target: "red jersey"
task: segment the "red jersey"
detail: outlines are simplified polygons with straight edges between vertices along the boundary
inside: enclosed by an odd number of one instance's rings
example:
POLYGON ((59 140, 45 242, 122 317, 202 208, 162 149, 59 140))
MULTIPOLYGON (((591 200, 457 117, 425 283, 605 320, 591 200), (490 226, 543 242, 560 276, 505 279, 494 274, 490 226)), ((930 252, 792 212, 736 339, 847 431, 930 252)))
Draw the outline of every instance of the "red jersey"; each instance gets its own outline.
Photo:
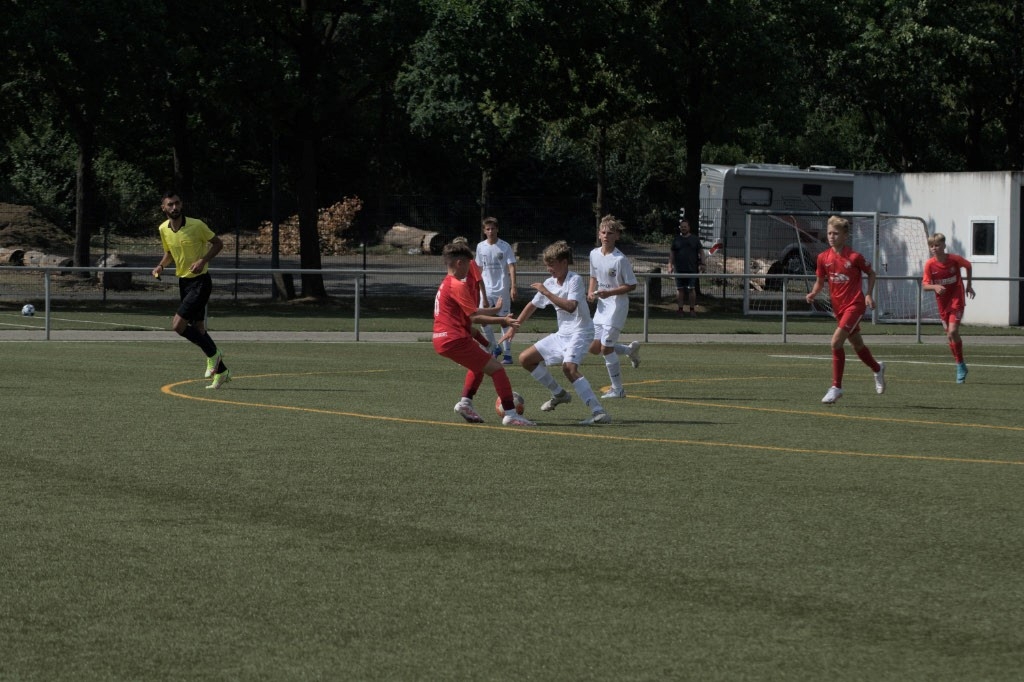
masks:
POLYGON ((841 312, 854 306, 867 307, 862 287, 862 275, 870 270, 870 265, 862 255, 845 245, 838 254, 832 247, 817 256, 816 275, 828 280, 830 297, 834 314, 838 318, 841 312))
POLYGON ((441 284, 435 298, 433 334, 434 339, 472 338, 472 324, 470 315, 478 310, 479 286, 458 279, 451 275, 447 275, 441 284))
POLYGON ((946 254, 945 260, 940 262, 934 257, 929 258, 924 264, 923 285, 942 285, 945 289, 942 295, 936 294, 937 300, 941 308, 965 308, 965 292, 961 272, 962 267, 970 273, 972 266, 970 261, 956 254, 946 254))
MULTIPOLYGON (((468 273, 464 281, 470 289, 471 293, 479 299, 481 296, 480 288, 483 281, 482 272, 480 267, 474 260, 470 260, 468 273)), ((486 298, 477 302, 486 305, 486 298)))

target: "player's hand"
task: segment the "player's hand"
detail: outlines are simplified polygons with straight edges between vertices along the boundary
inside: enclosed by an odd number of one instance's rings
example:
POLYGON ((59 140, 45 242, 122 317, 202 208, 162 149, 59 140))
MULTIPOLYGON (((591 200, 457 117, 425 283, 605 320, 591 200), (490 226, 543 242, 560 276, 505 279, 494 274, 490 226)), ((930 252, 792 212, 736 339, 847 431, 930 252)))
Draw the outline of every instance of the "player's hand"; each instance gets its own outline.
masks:
POLYGON ((873 309, 875 308, 875 302, 872 296, 870 295, 866 295, 865 297, 865 301, 868 308, 873 309))
POLYGON ((540 293, 549 298, 550 298, 550 291, 546 288, 542 282, 537 282, 530 285, 534 290, 540 293))
POLYGON ((972 300, 975 296, 975 291, 972 286, 968 286, 965 288, 965 292, 972 300))
POLYGON ((940 296, 944 294, 946 290, 945 286, 941 285, 937 285, 935 291, 936 295, 940 296))
POLYGON ((201 273, 205 264, 205 262, 201 259, 195 262, 190 266, 189 271, 193 273, 201 273))

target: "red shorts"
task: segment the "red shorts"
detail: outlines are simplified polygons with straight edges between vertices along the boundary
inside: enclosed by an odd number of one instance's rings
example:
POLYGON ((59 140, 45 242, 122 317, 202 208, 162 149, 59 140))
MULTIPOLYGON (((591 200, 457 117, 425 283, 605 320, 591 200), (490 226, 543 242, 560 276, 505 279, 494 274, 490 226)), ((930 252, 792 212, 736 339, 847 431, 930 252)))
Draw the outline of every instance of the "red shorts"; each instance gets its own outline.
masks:
POLYGON ((945 300, 937 299, 940 320, 945 328, 951 322, 956 322, 958 325, 962 320, 965 310, 965 302, 961 299, 945 300))
POLYGON ((492 357, 483 347, 472 338, 464 337, 456 338, 438 337, 433 340, 435 351, 439 354, 474 372, 480 373, 492 357))
POLYGON ((860 323, 866 310, 866 304, 862 303, 858 305, 853 305, 840 311, 836 311, 835 314, 839 328, 844 329, 850 336, 860 331, 860 323))

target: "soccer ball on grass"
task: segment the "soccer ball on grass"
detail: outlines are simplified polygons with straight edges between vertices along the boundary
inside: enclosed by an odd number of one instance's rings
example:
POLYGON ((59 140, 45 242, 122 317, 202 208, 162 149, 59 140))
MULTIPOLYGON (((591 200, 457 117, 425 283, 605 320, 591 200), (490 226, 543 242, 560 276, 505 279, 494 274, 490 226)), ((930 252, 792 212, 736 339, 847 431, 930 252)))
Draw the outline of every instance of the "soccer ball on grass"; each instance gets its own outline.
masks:
POLYGON ((23 316, 34 316, 35 308, 33 304, 25 304, 22 309, 21 312, 23 316))
MULTIPOLYGON (((516 413, 520 415, 524 414, 525 402, 523 396, 517 392, 513 392, 513 397, 516 413)), ((495 407, 495 411, 499 417, 504 417, 505 413, 500 396, 496 398, 495 407)))

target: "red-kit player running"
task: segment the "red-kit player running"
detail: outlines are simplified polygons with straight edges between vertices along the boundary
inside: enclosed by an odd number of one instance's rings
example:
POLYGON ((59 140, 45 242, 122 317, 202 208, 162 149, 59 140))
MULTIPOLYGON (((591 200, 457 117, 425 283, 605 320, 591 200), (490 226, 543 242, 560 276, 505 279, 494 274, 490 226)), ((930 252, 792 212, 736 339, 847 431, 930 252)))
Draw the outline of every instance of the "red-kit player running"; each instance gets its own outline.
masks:
POLYGON ((876 392, 881 395, 885 390, 885 363, 877 362, 865 344, 860 332, 860 322, 867 308, 874 308, 873 292, 876 278, 876 274, 864 257, 847 246, 850 229, 850 220, 832 215, 827 222, 827 237, 830 248, 817 256, 816 281, 806 298, 809 304, 823 288, 827 279, 834 316, 837 321, 837 327, 831 339, 833 384, 821 401, 826 404, 833 404, 843 395, 842 382, 845 366, 845 343, 848 338, 858 356, 874 373, 876 392), (862 278, 867 274, 867 293, 862 292, 862 278))
POLYGON ((975 295, 972 285, 972 265, 970 261, 956 254, 946 253, 946 237, 941 233, 935 233, 928 238, 929 249, 932 256, 924 264, 923 289, 935 292, 940 318, 947 335, 949 346, 956 364, 956 383, 965 383, 968 369, 964 360, 962 339, 959 332, 959 328, 966 306, 965 294, 973 299, 975 295), (966 270, 966 287, 961 274, 961 269, 966 270))
POLYGON ((503 365, 483 347, 487 342, 480 331, 474 328, 473 324, 494 324, 517 327, 518 323, 512 315, 501 317, 492 314, 496 308, 479 308, 479 288, 475 282, 465 282, 474 255, 467 244, 453 242, 444 248, 443 255, 448 271, 438 290, 435 300, 433 334, 433 345, 437 353, 467 368, 461 400, 454 406, 454 411, 471 423, 484 422, 473 406, 472 400, 486 375, 491 377, 505 413, 502 423, 508 426, 536 426, 533 422, 516 413, 511 383, 503 365))

